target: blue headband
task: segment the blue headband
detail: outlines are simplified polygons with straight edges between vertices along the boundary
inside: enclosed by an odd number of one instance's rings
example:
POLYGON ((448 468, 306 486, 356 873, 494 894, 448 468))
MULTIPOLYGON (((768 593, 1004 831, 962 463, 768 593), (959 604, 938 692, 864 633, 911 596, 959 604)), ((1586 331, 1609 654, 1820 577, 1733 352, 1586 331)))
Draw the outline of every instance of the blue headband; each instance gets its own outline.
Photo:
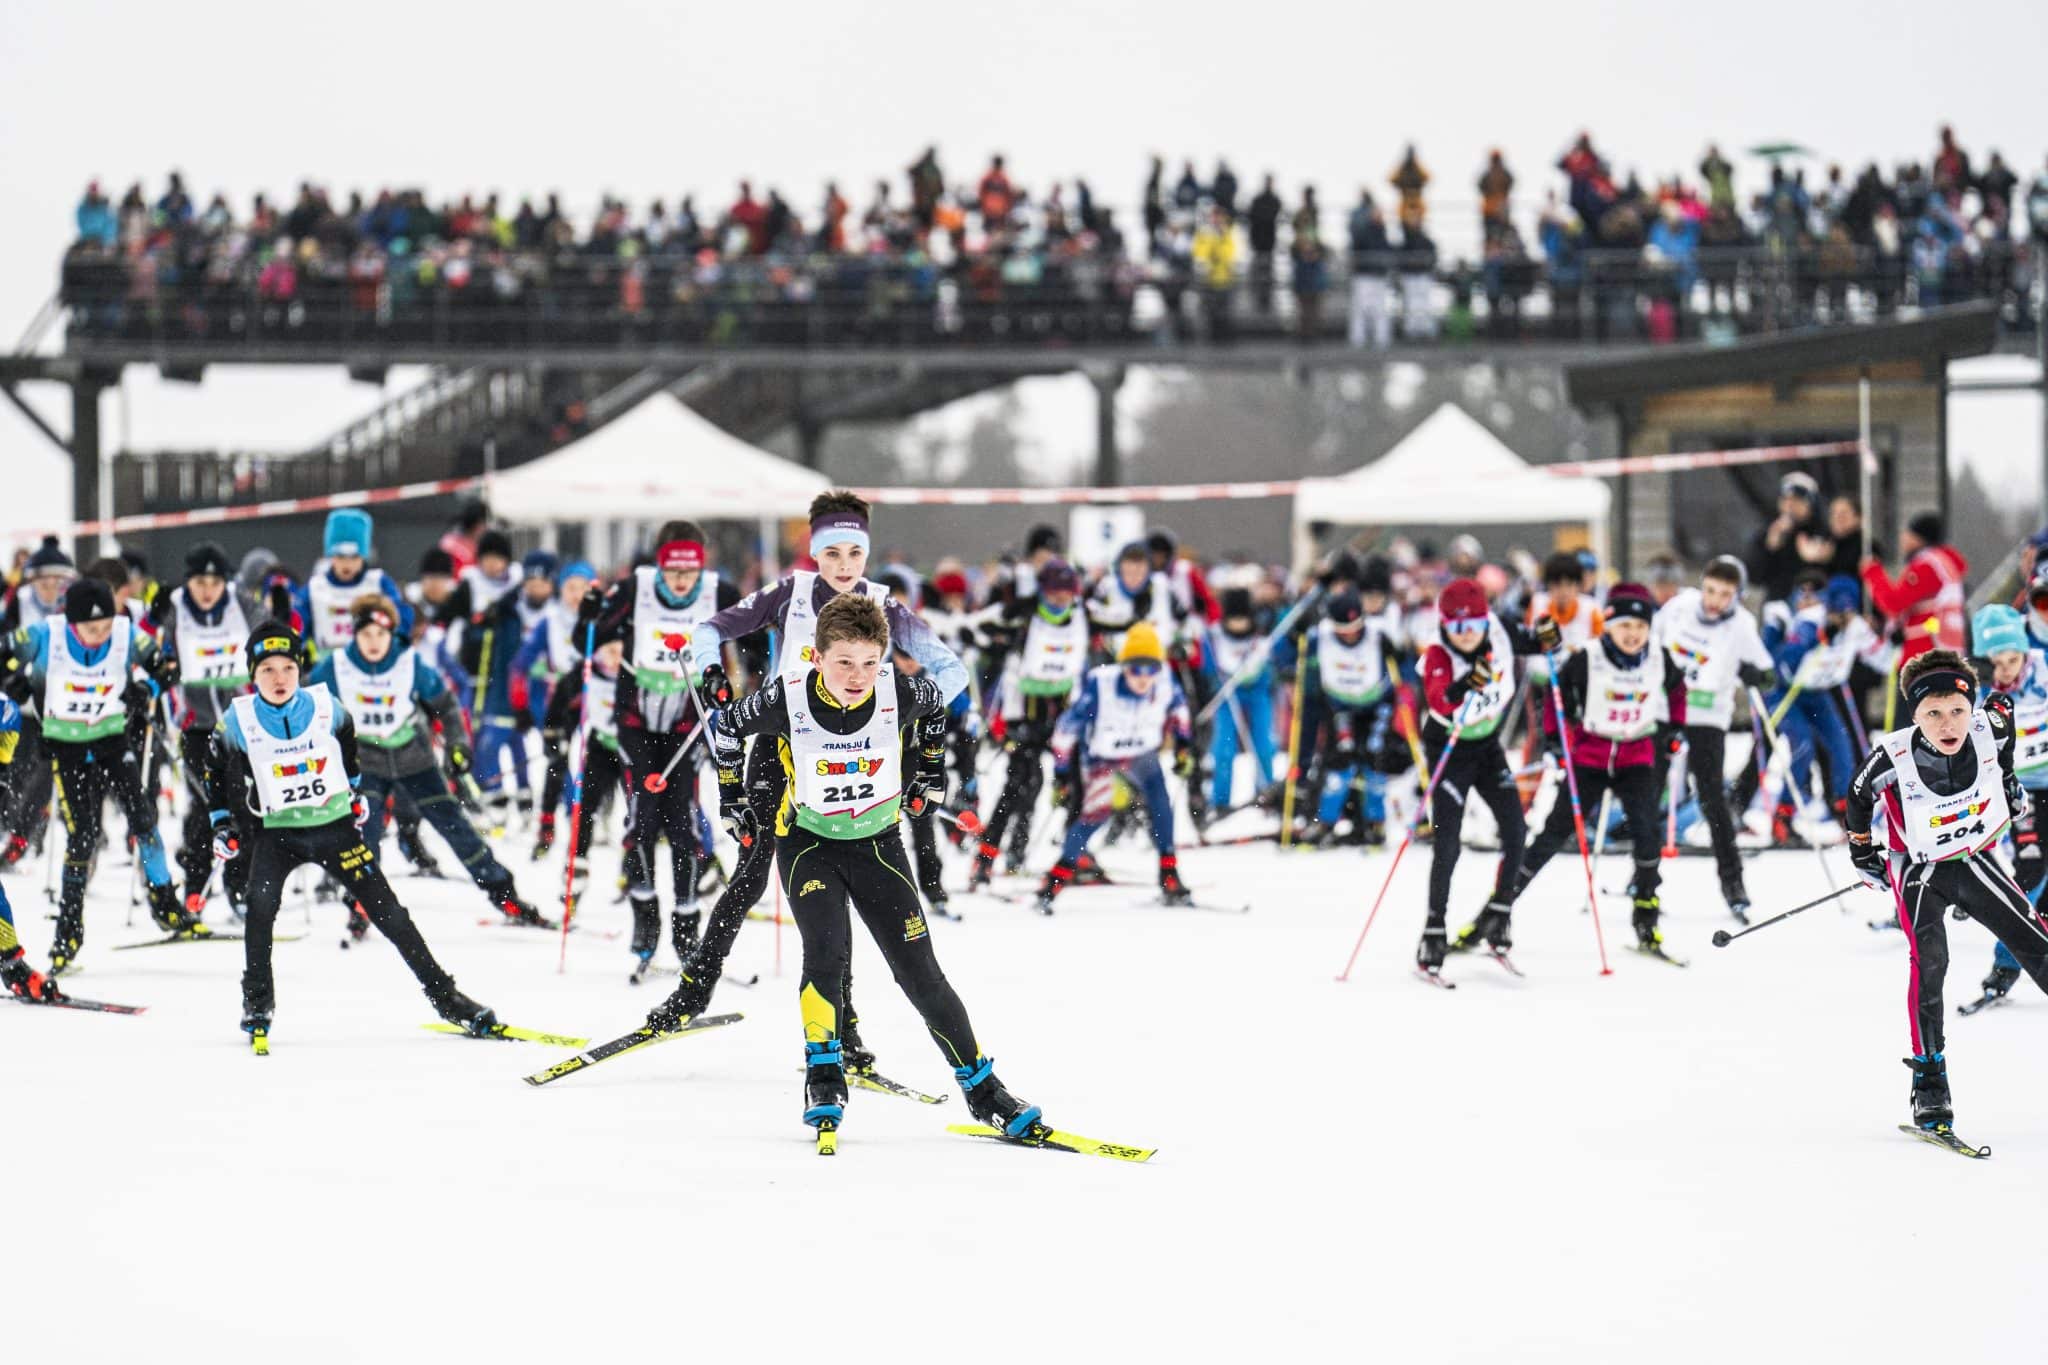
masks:
POLYGON ((810 550, 813 558, 817 558, 825 547, 837 544, 857 544, 865 553, 870 547, 870 537, 866 530, 858 526, 840 524, 819 526, 813 529, 810 541, 810 550))

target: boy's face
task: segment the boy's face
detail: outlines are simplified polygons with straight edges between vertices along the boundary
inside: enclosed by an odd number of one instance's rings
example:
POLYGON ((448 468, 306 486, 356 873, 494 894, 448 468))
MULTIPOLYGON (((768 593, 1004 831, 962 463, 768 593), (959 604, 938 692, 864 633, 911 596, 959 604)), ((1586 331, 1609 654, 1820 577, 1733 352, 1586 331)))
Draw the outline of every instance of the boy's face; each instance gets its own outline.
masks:
POLYGON ((1649 623, 1633 617, 1622 617, 1607 623, 1606 630, 1617 648, 1625 654, 1636 654, 1647 646, 1650 629, 1649 623))
POLYGON ((1076 596, 1074 592, 1062 589, 1044 592, 1042 599, 1045 606, 1056 614, 1063 614, 1073 606, 1076 596))
POLYGON ((290 699, 297 690, 299 669, 296 662, 282 655, 270 655, 257 664, 252 676, 260 696, 271 704, 282 704, 290 699))
POLYGON ((38 600, 47 608, 54 609, 60 600, 69 582, 64 576, 54 574, 42 574, 33 579, 32 584, 38 600))
POLYGON ((821 575, 836 592, 850 591, 864 575, 868 552, 866 547, 855 543, 845 542, 824 547, 817 557, 821 575))
POLYGON ((537 607, 545 604, 554 596, 554 586, 550 580, 540 577, 526 578, 523 584, 523 592, 528 606, 537 607))
POLYGON ((365 560, 362 556, 338 554, 330 558, 330 576, 338 582, 351 582, 361 577, 365 568, 365 560))
POLYGON ((480 555, 477 562, 479 570, 486 576, 494 579, 503 577, 509 569, 510 562, 508 557, 495 553, 480 555))
POLYGON ((1157 660, 1137 659, 1122 664, 1122 677, 1135 695, 1145 696, 1157 685, 1162 674, 1162 666, 1157 660))
POLYGON ((850 706, 858 703, 873 689, 881 662, 882 646, 875 641, 835 640, 820 659, 819 668, 828 690, 842 705, 850 706))
POLYGON ((1388 601, 1387 594, 1377 591, 1368 591, 1361 594, 1361 601, 1364 613, 1368 616, 1376 616, 1385 610, 1388 601))
POLYGON ((428 574, 421 577, 419 585, 422 598, 429 604, 437 605, 445 601, 453 592, 456 580, 451 576, 439 574, 428 574))
POLYGON ((1150 575, 1151 569, 1149 561, 1142 558, 1132 558, 1118 560, 1117 571, 1119 579, 1127 591, 1135 592, 1144 585, 1150 575))
POLYGON ((1991 656, 1994 674, 1994 683, 2000 687, 2008 687, 2018 682, 2025 670, 2027 656, 2019 650, 2005 650, 1991 656))
POLYGON ((609 673, 616 673, 621 666, 623 655, 623 642, 618 640, 610 640, 598 647, 594 656, 594 663, 609 673))
POLYGON ((1728 612, 1734 605, 1737 594, 1736 585, 1724 579, 1711 577, 1702 580, 1700 592, 1702 607, 1708 615, 1718 617, 1728 612))
POLYGON ((1923 699, 1915 708, 1913 720, 1921 732, 1941 754, 1950 755, 1958 752, 1967 740, 1971 722, 1972 704, 1969 698, 1959 693, 1933 696, 1923 699))
POLYGON ((688 597, 694 590, 702 574, 702 568, 690 568, 670 567, 660 570, 663 583, 667 590, 676 597, 688 597))
POLYGON ((392 643, 392 635, 389 629, 374 621, 366 621, 356 627, 352 640, 365 659, 372 663, 379 663, 389 654, 392 643))
POLYGON ((559 597, 564 606, 572 613, 578 610, 590 586, 590 580, 579 577, 573 577, 563 581, 559 589, 559 597))
POLYGON ((104 619, 77 623, 73 628, 79 639, 86 646, 95 648, 107 642, 112 632, 114 623, 112 619, 104 619))
POLYGON ((202 574, 188 578, 186 582, 187 594, 193 605, 201 611, 209 611, 218 603, 225 591, 226 584, 222 576, 202 574))

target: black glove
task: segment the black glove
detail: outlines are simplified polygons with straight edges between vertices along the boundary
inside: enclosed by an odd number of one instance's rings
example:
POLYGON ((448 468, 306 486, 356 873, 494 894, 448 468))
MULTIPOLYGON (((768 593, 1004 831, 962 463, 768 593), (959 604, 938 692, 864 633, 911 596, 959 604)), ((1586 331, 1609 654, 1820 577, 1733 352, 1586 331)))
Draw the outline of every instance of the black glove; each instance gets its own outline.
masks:
POLYGON ((604 608, 605 594, 598 585, 593 584, 585 593, 579 604, 577 616, 579 643, 582 635, 581 627, 596 623, 601 616, 604 608))
POLYGON ((1042 738, 1040 728, 1036 722, 1026 719, 1005 722, 1005 750, 1013 751, 1021 747, 1030 747, 1038 745, 1042 738))
POLYGON ((726 674, 721 665, 714 663, 705 668, 700 675, 698 686, 699 696, 706 710, 721 708, 729 704, 733 698, 733 692, 726 674))
POLYGON ((1071 769, 1061 766, 1055 766, 1052 784, 1052 802, 1055 810, 1067 809, 1070 804, 1073 790, 1071 769))
POLYGON ((1338 738, 1332 746, 1329 755, 1329 767, 1334 770, 1355 767, 1359 761, 1359 752, 1355 737, 1347 734, 1338 738))
MULTIPOLYGON (((1176 751, 1173 766, 1174 774, 1183 779, 1192 778, 1196 769, 1196 755, 1191 747, 1183 746, 1176 751)), ((1356 755, 1353 749, 1354 761, 1356 755)))
POLYGON ((942 768, 937 770, 919 769, 904 787, 904 800, 914 818, 922 818, 929 808, 943 804, 947 793, 947 776, 942 768))
POLYGON ((447 759, 450 769, 459 776, 469 773, 473 763, 473 755, 469 745, 459 740, 449 742, 447 749, 447 759))
POLYGON ((1461 704, 1467 696, 1488 686, 1495 680, 1496 675, 1490 655, 1483 655, 1473 662, 1468 672, 1448 685, 1446 689, 1447 698, 1455 705, 1461 704))
POLYGON ((123 691, 122 700, 129 716, 146 719, 154 700, 148 684, 140 679, 130 681, 123 691))
POLYGON ((1659 725, 1657 732, 1657 743, 1665 753, 1676 756, 1685 745, 1686 741, 1683 728, 1675 725, 1659 725))
POLYGON ((1740 680, 1747 686, 1761 689, 1773 686, 1777 683, 1777 673, 1774 667, 1744 664, 1738 670, 1740 680))
POLYGON ((722 796, 720 804, 720 819, 724 828, 742 848, 751 848, 760 831, 759 821, 752 805, 743 793, 729 796, 722 796))
POLYGON ((1554 653, 1563 645, 1562 632, 1554 618, 1546 614, 1537 618, 1532 627, 1534 637, 1539 646, 1546 654, 1554 653))
POLYGON ((1849 846, 1852 864, 1865 884, 1877 890, 1889 891, 1888 870, 1888 856, 1885 850, 1877 846, 1874 841, 1858 843, 1852 839, 1849 846))

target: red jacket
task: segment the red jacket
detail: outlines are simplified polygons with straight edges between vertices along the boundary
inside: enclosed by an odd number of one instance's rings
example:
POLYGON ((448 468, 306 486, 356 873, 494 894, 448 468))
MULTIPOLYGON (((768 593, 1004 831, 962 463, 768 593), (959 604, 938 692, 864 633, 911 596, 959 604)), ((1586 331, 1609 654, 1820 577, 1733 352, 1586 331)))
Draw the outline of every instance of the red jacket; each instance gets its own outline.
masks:
POLYGON ((1937 646, 1959 650, 1965 648, 1965 615, 1967 610, 1963 579, 1968 567, 1966 559, 1950 545, 1924 547, 1909 560, 1895 583, 1876 560, 1866 561, 1861 574, 1877 610, 1905 627, 1902 663, 1937 646), (1934 631, 1927 628, 1930 616, 1936 623, 1934 631))

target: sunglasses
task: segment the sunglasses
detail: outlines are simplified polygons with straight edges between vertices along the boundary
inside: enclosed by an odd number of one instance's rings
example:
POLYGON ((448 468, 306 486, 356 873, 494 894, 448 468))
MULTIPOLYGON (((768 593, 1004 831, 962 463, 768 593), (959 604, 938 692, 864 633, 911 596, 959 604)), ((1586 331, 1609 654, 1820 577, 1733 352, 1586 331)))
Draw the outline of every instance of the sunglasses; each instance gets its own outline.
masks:
POLYGON ((1133 660, 1124 662, 1123 667, 1135 676, 1152 676, 1161 672, 1163 666, 1160 662, 1152 660, 1133 660))

